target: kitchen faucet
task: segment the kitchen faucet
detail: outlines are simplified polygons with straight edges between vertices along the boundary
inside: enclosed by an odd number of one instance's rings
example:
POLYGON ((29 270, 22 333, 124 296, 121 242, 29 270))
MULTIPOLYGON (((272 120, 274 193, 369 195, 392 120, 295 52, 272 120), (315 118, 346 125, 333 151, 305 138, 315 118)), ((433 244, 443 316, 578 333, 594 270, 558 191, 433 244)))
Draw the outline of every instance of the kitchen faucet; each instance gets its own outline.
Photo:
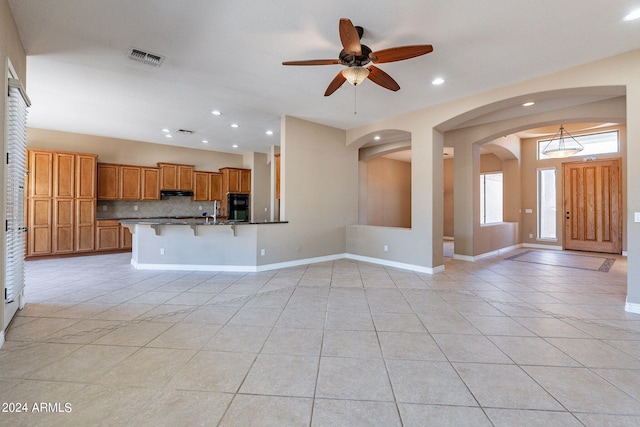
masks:
POLYGON ((205 224, 209 224, 209 218, 213 218, 213 224, 217 224, 218 206, 218 201, 214 199, 213 204, 213 215, 208 215, 207 212, 203 212, 202 215, 205 219, 205 224))

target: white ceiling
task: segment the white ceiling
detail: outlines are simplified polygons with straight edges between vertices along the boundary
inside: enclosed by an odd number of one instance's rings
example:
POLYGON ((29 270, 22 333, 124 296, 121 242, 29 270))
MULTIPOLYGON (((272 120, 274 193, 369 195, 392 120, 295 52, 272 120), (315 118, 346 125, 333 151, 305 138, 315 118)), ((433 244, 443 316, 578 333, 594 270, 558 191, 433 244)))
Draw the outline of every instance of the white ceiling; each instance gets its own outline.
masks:
POLYGON ((189 0, 9 0, 28 57, 27 91, 33 102, 28 125, 34 127, 229 152, 268 151, 270 145, 279 145, 280 117, 287 114, 347 130, 353 127, 640 48, 640 21, 623 22, 621 17, 640 5, 640 0, 493 0, 475 1, 375 0, 346 2, 342 0, 305 1, 189 0), (365 28, 362 42, 374 50, 404 45, 433 44, 434 53, 401 62, 378 65, 402 86, 399 92, 390 92, 368 81, 355 88, 346 84, 329 98, 322 94, 342 66, 284 67, 281 61, 336 58, 341 48, 337 23, 342 16, 365 28), (155 69, 127 59, 131 47, 166 56, 161 66, 155 69), (162 128, 194 130, 195 134, 164 138, 162 128), (447 80, 441 87, 430 84, 436 76, 447 80), (215 118, 210 111, 219 109, 223 114, 215 118))

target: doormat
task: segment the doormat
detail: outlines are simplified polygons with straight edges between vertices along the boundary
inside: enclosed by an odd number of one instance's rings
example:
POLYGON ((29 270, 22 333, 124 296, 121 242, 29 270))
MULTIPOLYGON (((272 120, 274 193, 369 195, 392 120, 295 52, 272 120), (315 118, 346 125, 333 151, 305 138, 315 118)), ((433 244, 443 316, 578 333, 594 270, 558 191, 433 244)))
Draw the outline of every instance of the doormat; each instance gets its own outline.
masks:
POLYGON ((528 250, 504 259, 508 260, 529 263, 554 266, 584 270, 608 272, 615 262, 615 259, 601 256, 572 254, 568 253, 552 251, 546 251, 528 250))

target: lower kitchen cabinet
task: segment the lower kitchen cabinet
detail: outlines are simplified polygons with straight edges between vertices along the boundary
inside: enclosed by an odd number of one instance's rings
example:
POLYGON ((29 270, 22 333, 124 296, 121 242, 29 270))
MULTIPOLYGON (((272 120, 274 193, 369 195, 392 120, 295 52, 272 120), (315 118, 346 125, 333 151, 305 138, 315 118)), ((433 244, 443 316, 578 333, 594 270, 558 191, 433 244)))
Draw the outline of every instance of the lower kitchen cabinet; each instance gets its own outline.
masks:
POLYGON ((118 220, 98 220, 96 223, 96 251, 105 251, 130 250, 132 246, 132 240, 130 231, 126 227, 122 227, 118 220))

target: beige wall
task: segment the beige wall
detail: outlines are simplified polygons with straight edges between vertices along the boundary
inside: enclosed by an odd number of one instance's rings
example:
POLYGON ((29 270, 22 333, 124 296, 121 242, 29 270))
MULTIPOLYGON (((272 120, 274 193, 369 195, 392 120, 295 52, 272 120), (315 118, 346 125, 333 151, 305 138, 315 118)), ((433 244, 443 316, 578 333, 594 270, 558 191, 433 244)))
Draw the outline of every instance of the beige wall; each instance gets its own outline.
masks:
POLYGON ((281 209, 282 219, 290 222, 284 227, 276 227, 266 226, 261 229, 259 247, 265 249, 266 256, 257 259, 260 265, 312 258, 319 258, 344 254, 346 250, 345 226, 357 223, 358 166, 358 150, 345 146, 345 131, 292 117, 284 116, 281 125, 281 209))
POLYGON ((361 175, 361 179, 367 180, 360 185, 366 185, 366 191, 361 193, 359 218, 362 225, 368 225, 394 227, 411 227, 411 163, 380 157, 360 163, 360 167, 366 168, 365 176, 361 175))
MULTIPOLYGON (((0 112, 2 112, 2 117, 0 120, 0 139, 4 152, 6 152, 6 146, 5 137, 6 133, 5 126, 5 122, 6 100, 8 96, 8 91, 7 82, 9 77, 8 64, 11 63, 18 77, 26 89, 26 55, 23 47, 14 21, 7 0, 0 0, 0 58, 3 70, 2 74, 4 78, 2 97, 0 100, 0 112)), ((4 263, 5 255, 5 246, 3 243, 0 247, 0 275, 1 281, 0 290, 4 296, 5 288, 5 267, 4 263)), ((0 335, 8 326, 4 324, 4 302, 0 306, 0 335)), ((4 201, 5 193, 5 185, 0 185, 0 199, 4 201)), ((4 228, 0 232, 0 241, 5 242, 6 238, 4 228)), ((0 172, 4 177, 5 169, 5 162, 0 162, 0 172)))
POLYGON ((443 233, 446 238, 454 238, 454 163, 455 159, 444 159, 443 166, 444 174, 444 179, 443 183, 444 187, 443 196, 443 233))
POLYGON ((243 167, 244 163, 242 154, 232 154, 206 150, 193 149, 121 139, 103 137, 32 128, 27 128, 27 144, 29 148, 35 148, 98 154, 98 162, 128 164, 146 166, 155 166, 159 162, 165 162, 194 165, 196 170, 209 171, 216 171, 222 167, 243 167))

